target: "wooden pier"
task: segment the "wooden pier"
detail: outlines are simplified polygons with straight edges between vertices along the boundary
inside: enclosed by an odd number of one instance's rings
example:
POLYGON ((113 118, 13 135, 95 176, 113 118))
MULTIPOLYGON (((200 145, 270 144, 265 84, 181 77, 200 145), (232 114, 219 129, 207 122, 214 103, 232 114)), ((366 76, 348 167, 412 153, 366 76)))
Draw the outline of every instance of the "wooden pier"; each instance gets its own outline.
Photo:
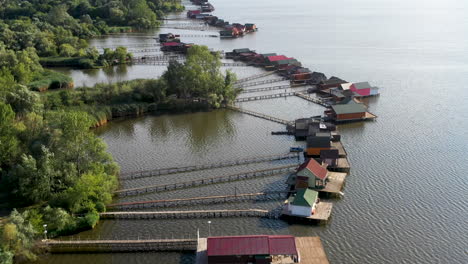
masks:
POLYGON ((342 194, 341 190, 342 190, 347 173, 335 172, 329 172, 329 176, 327 177, 328 181, 323 189, 315 189, 320 193, 325 193, 335 195, 340 195, 342 194))
POLYGON ((224 203, 245 201, 250 200, 267 200, 280 199, 284 198, 291 192, 285 191, 277 191, 273 192, 245 193, 229 195, 213 196, 198 197, 186 198, 163 200, 159 200, 143 201, 135 202, 119 203, 107 205, 107 209, 118 209, 122 210, 129 209, 134 209, 153 208, 160 207, 164 208, 171 207, 192 205, 209 204, 215 204, 224 203))
POLYGON ((238 98, 234 100, 235 103, 244 102, 255 101, 260 100, 273 99, 277 98, 295 96, 296 94, 296 92, 286 92, 284 93, 280 93, 264 95, 254 96, 250 97, 246 97, 238 98))
POLYGON ((301 87, 299 86, 292 86, 288 84, 289 85, 281 85, 277 86, 263 87, 248 89, 242 90, 241 94, 259 92, 264 91, 277 90, 290 89, 298 87, 301 87))
MULTIPOLYGON (((132 60, 132 64, 137 65, 150 65, 161 66, 165 66, 169 65, 170 61, 171 60, 164 61, 150 60, 143 59, 139 60, 132 60)), ((221 66, 224 67, 248 67, 248 65, 244 63, 236 62, 221 62, 221 66)), ((181 62, 185 61, 185 59, 177 59, 177 61, 181 62)))
POLYGON ((156 251, 195 251, 197 247, 197 239, 150 239, 146 240, 48 240, 43 242, 43 243, 51 253, 63 253, 106 252, 133 252, 156 251))
MULTIPOLYGON (((161 45, 158 43, 154 43, 148 44, 148 43, 146 44, 128 44, 123 47, 130 48, 134 48, 151 47, 157 47, 161 45)), ((109 45, 105 46, 94 46, 95 48, 100 49, 110 48, 114 49, 122 46, 124 45, 109 45)))
POLYGON ((234 85, 235 88, 242 88, 247 87, 260 85, 272 83, 279 82, 283 81, 288 80, 288 79, 284 77, 279 77, 281 78, 277 78, 264 80, 252 82, 239 83, 234 85))
POLYGON ((350 171, 350 164, 347 158, 345 157, 343 158, 339 158, 336 166, 329 166, 326 168, 330 171, 338 172, 342 172, 349 173, 350 171))
POLYGON ((300 256, 300 264, 329 264, 329 262, 319 237, 296 237, 296 246, 300 256))
POLYGON ((140 220, 151 219, 183 219, 206 218, 214 218, 237 217, 251 217, 274 218, 279 217, 274 213, 268 210, 256 209, 234 209, 230 210, 200 210, 178 211, 135 211, 113 212, 107 212, 99 214, 101 219, 113 219, 117 220, 126 219, 136 219, 140 220))
POLYGON ((331 146, 334 148, 338 149, 340 159, 341 158, 345 158, 347 157, 347 153, 343 145, 340 141, 336 142, 331 142, 331 146))
POLYGON ((299 97, 310 102, 312 102, 319 105, 326 107, 330 107, 330 104, 326 103, 321 99, 316 97, 312 97, 308 95, 306 95, 302 93, 298 93, 294 94, 298 97, 299 97))
POLYGON ((278 155, 274 155, 258 157, 254 157, 234 160, 228 161, 223 161, 214 163, 186 166, 181 167, 159 168, 154 169, 150 170, 145 170, 125 173, 120 175, 120 180, 128 180, 149 177, 161 176, 180 173, 190 172, 211 169, 242 165, 272 161, 290 159, 296 158, 299 159, 299 154, 295 153, 287 153, 289 154, 278 155))
POLYGON ((244 78, 239 79, 236 81, 236 85, 237 84, 245 82, 256 79, 262 78, 267 76, 272 75, 276 73, 276 71, 269 71, 264 73, 258 74, 244 78))
POLYGON ((287 166, 277 167, 269 169, 260 170, 236 174, 225 176, 221 176, 209 178, 198 179, 184 182, 180 182, 168 184, 150 186, 134 188, 118 190, 113 193, 120 196, 138 195, 147 193, 156 192, 169 191, 179 189, 184 189, 198 186, 202 186, 214 184, 244 180, 261 177, 271 176, 283 173, 287 173, 295 171, 297 165, 289 165, 287 166))
POLYGON ((274 122, 286 125, 290 125, 294 124, 294 122, 285 120, 278 118, 270 116, 260 113, 237 107, 232 105, 227 105, 226 108, 231 110, 243 113, 260 118, 274 122))

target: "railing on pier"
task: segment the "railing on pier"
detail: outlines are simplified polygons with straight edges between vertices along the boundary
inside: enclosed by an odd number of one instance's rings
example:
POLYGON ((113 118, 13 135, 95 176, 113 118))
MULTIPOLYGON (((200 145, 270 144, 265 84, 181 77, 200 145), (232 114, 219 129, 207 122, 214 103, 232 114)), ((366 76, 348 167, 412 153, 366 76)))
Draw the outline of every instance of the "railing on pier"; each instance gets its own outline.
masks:
POLYGON ((296 92, 287 92, 283 93, 278 93, 274 94, 262 95, 248 97, 244 97, 238 98, 234 100, 235 103, 252 101, 261 100, 271 99, 285 97, 295 96, 296 94, 296 92))
POLYGON ((197 247, 197 239, 193 238, 191 239, 157 239, 135 240, 47 240, 43 242, 51 253, 62 253, 85 252, 122 252, 145 251, 195 251, 197 247))
POLYGON ((167 62, 171 60, 185 60, 186 58, 186 56, 181 54, 162 54, 160 55, 153 55, 134 57, 132 58, 132 62, 148 61, 149 62, 156 61, 160 61, 167 62))
POLYGON ((279 77, 281 78, 277 78, 264 80, 252 82, 241 83, 237 83, 234 85, 236 88, 240 88, 254 86, 265 84, 273 83, 288 80, 288 79, 284 77, 279 77))
POLYGON ((248 89, 242 90, 241 94, 258 92, 265 91, 288 89, 299 87, 301 86, 292 86, 288 84, 289 85, 281 85, 277 86, 263 87, 248 89))
POLYGON ((326 103, 321 99, 316 97, 312 97, 304 94, 302 93, 295 93, 296 96, 306 100, 320 105, 326 107, 330 107, 330 104, 326 103))
POLYGON ((189 172, 196 171, 219 168, 249 164, 256 163, 279 160, 283 160, 287 159, 298 158, 299 160, 299 154, 295 153, 288 153, 288 154, 253 157, 234 160, 224 161, 214 163, 195 165, 179 167, 159 168, 154 169, 150 170, 145 170, 125 173, 120 175, 120 180, 127 180, 141 178, 160 176, 172 174, 189 172))
POLYGON ((126 189, 118 190, 114 192, 116 195, 123 196, 136 195, 148 193, 153 192, 170 191, 172 190, 189 188, 198 186, 202 186, 220 183, 231 182, 241 180, 251 179, 253 178, 271 176, 283 173, 289 172, 293 172, 298 165, 287 165, 289 166, 276 167, 274 168, 236 174, 226 176, 222 176, 207 178, 198 179, 189 181, 158 185, 126 189))
POLYGON ((175 219, 212 218, 235 217, 254 217, 273 218, 277 218, 278 216, 277 212, 273 211, 266 210, 260 209, 233 209, 229 210, 201 210, 179 211, 159 211, 123 212, 110 212, 100 213, 101 219, 117 219, 115 220, 124 219, 175 219))
MULTIPOLYGON (((132 64, 154 65, 161 65, 159 66, 169 65, 169 62, 171 61, 158 61, 142 59, 143 60, 132 60, 132 64)), ((248 67, 248 65, 244 63, 236 62, 222 62, 221 65, 223 67, 248 67)), ((177 61, 183 61, 186 59, 181 59, 177 61)))
POLYGON ((267 120, 278 123, 286 125, 290 125, 294 123, 293 122, 270 116, 260 113, 237 107, 232 105, 227 105, 226 108, 253 116, 267 120))
POLYGON ((118 209, 122 210, 129 209, 156 208, 164 208, 171 207, 192 205, 207 204, 215 204, 224 203, 245 201, 250 200, 254 200, 258 201, 263 200, 270 200, 286 198, 289 193, 292 193, 288 191, 274 191, 270 192, 250 193, 232 194, 234 195, 209 196, 201 197, 183 198, 177 199, 159 200, 145 201, 131 202, 111 204, 107 206, 107 209, 118 209))
POLYGON ((236 85, 237 84, 245 82, 256 79, 265 77, 276 73, 276 71, 270 71, 268 72, 267 72, 251 76, 244 78, 242 78, 236 81, 236 85))
POLYGON ((150 44, 133 44, 117 45, 99 46, 93 46, 98 49, 111 48, 115 48, 123 46, 127 48, 135 48, 152 47, 156 47, 161 45, 158 43, 152 43, 150 44))

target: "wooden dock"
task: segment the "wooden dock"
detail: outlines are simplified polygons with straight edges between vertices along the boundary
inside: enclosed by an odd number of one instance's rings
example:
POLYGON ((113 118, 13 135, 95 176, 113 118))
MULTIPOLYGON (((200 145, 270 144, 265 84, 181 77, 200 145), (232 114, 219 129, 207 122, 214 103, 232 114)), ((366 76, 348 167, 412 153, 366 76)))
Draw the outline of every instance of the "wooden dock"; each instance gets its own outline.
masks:
POLYGON ((51 253, 63 253, 108 252, 133 252, 156 251, 195 251, 197 247, 197 239, 152 239, 148 240, 48 240, 43 242, 43 243, 51 253))
POLYGON ((326 178, 329 180, 326 184, 325 188, 321 189, 316 189, 316 191, 323 193, 333 194, 337 194, 340 195, 342 190, 347 173, 337 172, 329 172, 329 176, 326 178))
POLYGON ((286 97, 295 96, 296 94, 296 92, 287 92, 283 93, 278 93, 274 94, 262 95, 247 97, 238 98, 234 100, 235 103, 262 100, 272 99, 286 97))
POLYGON ((220 183, 230 182, 255 178, 262 177, 277 175, 283 173, 287 173, 295 171, 297 165, 289 165, 287 166, 277 167, 269 169, 259 170, 230 175, 207 178, 198 179, 189 181, 158 185, 126 189, 118 190, 113 193, 119 196, 139 195, 147 193, 156 192, 169 191, 179 189, 184 189, 199 186, 203 186, 220 183))
POLYGON ((326 107, 330 107, 330 104, 326 103, 321 99, 316 97, 312 97, 308 95, 306 95, 302 93, 298 93, 294 94, 298 97, 299 97, 310 102, 312 102, 319 105, 326 107))
POLYGON ((329 264, 329 262, 319 237, 296 237, 296 246, 299 253, 300 259, 300 264, 329 264))
POLYGON ((237 84, 245 82, 256 79, 262 78, 267 76, 272 75, 276 73, 276 71, 269 71, 264 73, 258 74, 244 78, 238 79, 235 83, 237 84))
POLYGON ((347 153, 343 145, 340 141, 336 142, 331 142, 331 146, 334 148, 338 149, 339 153, 339 157, 341 158, 345 158, 347 157, 347 153))
POLYGON ((171 207, 192 205, 209 204, 215 204, 224 203, 245 201, 250 200, 266 200, 281 199, 286 197, 290 192, 286 191, 276 191, 272 192, 246 193, 235 194, 229 195, 211 196, 184 198, 175 199, 159 200, 142 201, 134 202, 118 203, 107 205, 107 209, 119 209, 123 210, 128 209, 132 209, 153 208, 160 207, 164 208, 171 207))
MULTIPOLYGON (((136 60, 131 62, 133 63, 131 64, 138 65, 148 65, 165 66, 169 65, 170 61, 161 61, 143 60, 136 60)), ((236 62, 221 62, 221 66, 224 67, 248 67, 248 65, 244 63, 236 62)), ((181 62, 185 61, 185 59, 183 60, 176 60, 181 62)))
POLYGON ((113 219, 117 220, 124 219, 136 219, 140 220, 149 219, 183 219, 206 218, 214 218, 237 217, 252 217, 273 218, 277 218, 277 215, 272 212, 267 210, 257 209, 233 209, 231 210, 199 210, 177 211, 133 211, 111 212, 105 212, 99 214, 101 219, 113 219))
POLYGON ((240 159, 206 164, 194 165, 180 167, 158 168, 150 170, 145 170, 132 172, 128 172, 120 175, 120 180, 127 180, 150 177, 161 176, 173 174, 189 172, 212 169, 219 168, 249 164, 288 159, 292 159, 294 158, 299 160, 299 153, 289 153, 287 154, 277 155, 273 155, 257 157, 253 157, 240 159))
POLYGON ((344 172, 349 173, 351 167, 349 162, 347 158, 345 157, 343 158, 339 158, 336 166, 329 166, 326 168, 330 171, 339 172, 344 172))
POLYGON ((289 89, 295 88, 301 86, 292 86, 289 84, 285 85, 282 85, 266 87, 262 87, 249 89, 242 90, 241 94, 258 92, 265 91, 289 89))
POLYGON ((241 88, 255 86, 260 85, 267 84, 284 81, 289 79, 283 77, 278 78, 270 79, 258 81, 253 82, 237 83, 233 86, 236 88, 241 88))
POLYGON ((270 116, 260 113, 245 109, 237 107, 232 105, 229 105, 225 108, 232 110, 243 113, 260 118, 274 122, 286 125, 290 125, 294 124, 294 122, 285 120, 278 118, 270 116))

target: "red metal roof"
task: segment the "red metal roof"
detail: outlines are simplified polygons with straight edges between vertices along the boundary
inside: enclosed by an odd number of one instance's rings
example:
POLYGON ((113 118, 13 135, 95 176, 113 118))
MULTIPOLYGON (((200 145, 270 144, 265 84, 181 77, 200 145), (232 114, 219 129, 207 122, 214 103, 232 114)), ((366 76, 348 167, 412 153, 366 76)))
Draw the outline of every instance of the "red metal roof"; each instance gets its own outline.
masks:
POLYGON ((181 45, 181 43, 175 42, 166 42, 161 44, 164 46, 177 46, 181 45))
POLYGON ((244 255, 297 255, 297 251, 295 243, 295 238, 292 236, 278 236, 256 235, 251 236, 237 236, 215 237, 209 237, 207 241, 207 256, 221 256, 244 255))
POLYGON ((278 55, 276 56, 268 56, 267 58, 270 62, 282 60, 288 59, 290 59, 283 55, 278 55))
POLYGON ((312 158, 302 164, 297 170, 297 172, 304 170, 302 169, 307 169, 312 172, 315 176, 323 180, 324 179, 327 177, 327 171, 326 167, 322 167, 315 159, 312 158))

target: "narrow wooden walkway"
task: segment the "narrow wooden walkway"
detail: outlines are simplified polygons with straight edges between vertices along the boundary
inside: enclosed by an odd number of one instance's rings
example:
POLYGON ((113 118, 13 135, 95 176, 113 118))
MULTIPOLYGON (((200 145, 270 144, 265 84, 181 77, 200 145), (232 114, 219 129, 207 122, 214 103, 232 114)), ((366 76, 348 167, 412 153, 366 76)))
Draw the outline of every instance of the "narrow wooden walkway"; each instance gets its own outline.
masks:
POLYGON ((186 198, 163 200, 142 201, 136 202, 119 203, 107 205, 107 209, 121 209, 119 210, 132 209, 153 208, 160 207, 165 208, 170 207, 191 205, 208 204, 214 204, 223 203, 244 201, 251 200, 267 200, 280 199, 284 198, 291 192, 285 191, 278 191, 274 192, 245 193, 229 195, 213 196, 198 197, 186 198))
POLYGON ((148 43, 146 44, 137 44, 115 45, 97 46, 92 46, 98 49, 111 48, 115 48, 123 46, 127 48, 134 48, 151 47, 156 47, 161 45, 158 43, 148 43))
POLYGON ((169 184, 157 185, 142 187, 126 189, 118 190, 113 193, 120 196, 138 195, 153 192, 157 192, 174 190, 179 189, 184 189, 198 186, 202 186, 220 183, 230 182, 255 178, 262 177, 271 176, 283 173, 293 172, 298 165, 289 165, 285 166, 262 170, 255 171, 223 176, 208 178, 199 179, 188 181, 169 184))
POLYGON ((227 167, 234 166, 257 163, 280 160, 291 159, 295 158, 299 159, 299 153, 289 153, 287 154, 266 156, 246 158, 234 160, 205 164, 186 166, 181 167, 159 168, 154 169, 150 170, 145 170, 132 172, 128 172, 120 175, 120 180, 127 180, 150 177, 161 176, 173 174, 181 173, 204 170, 227 167))
MULTIPOLYGON (((281 85, 277 86, 263 87, 248 89, 242 90, 241 94, 259 92, 264 91, 277 90, 288 89, 292 89, 301 86, 292 86, 288 84, 289 85, 281 85)), ((243 98, 238 98, 241 99, 243 98)))
POLYGON ((197 247, 197 239, 149 239, 147 240, 48 240, 43 242, 51 253, 72 253, 95 252, 120 252, 153 251, 195 251, 197 247))
POLYGON ((330 104, 326 103, 322 100, 320 98, 312 97, 308 95, 306 95, 302 93, 296 93, 295 95, 310 102, 312 102, 325 107, 330 107, 330 104))
POLYGON ((179 211, 147 211, 131 212, 127 211, 123 212, 110 212, 100 213, 100 219, 115 219, 117 220, 122 219, 174 219, 213 218, 236 217, 254 217, 277 218, 276 214, 271 212, 271 211, 259 209, 234 209, 232 210, 201 210, 179 211))
POLYGON ((262 100, 279 98, 284 97, 295 96, 296 94, 296 92, 287 92, 283 93, 278 93, 274 94, 262 95, 248 97, 244 97, 238 98, 234 100, 235 103, 253 101, 262 100))
POLYGON ((269 71, 264 73, 258 74, 244 78, 239 79, 236 81, 236 85, 237 84, 245 82, 256 79, 262 78, 267 76, 272 75, 276 73, 276 71, 269 71))
POLYGON ((227 105, 226 108, 231 110, 243 113, 260 118, 274 122, 286 125, 291 125, 294 123, 293 122, 270 116, 260 113, 237 107, 232 105, 227 105))
POLYGON ((288 80, 288 79, 284 77, 279 77, 281 78, 277 78, 264 80, 252 82, 239 83, 234 85, 235 88, 242 88, 246 87, 255 86, 259 85, 272 83, 279 82, 283 81, 288 80))
MULTIPOLYGON (((170 60, 165 61, 163 60, 160 61, 156 60, 150 60, 143 59, 139 60, 132 60, 132 64, 137 65, 150 65, 161 66, 165 66, 169 65, 170 60)), ((249 67, 247 64, 238 62, 222 62, 221 65, 223 67, 249 67)), ((185 59, 177 59, 177 61, 181 62, 185 61, 185 59)))

